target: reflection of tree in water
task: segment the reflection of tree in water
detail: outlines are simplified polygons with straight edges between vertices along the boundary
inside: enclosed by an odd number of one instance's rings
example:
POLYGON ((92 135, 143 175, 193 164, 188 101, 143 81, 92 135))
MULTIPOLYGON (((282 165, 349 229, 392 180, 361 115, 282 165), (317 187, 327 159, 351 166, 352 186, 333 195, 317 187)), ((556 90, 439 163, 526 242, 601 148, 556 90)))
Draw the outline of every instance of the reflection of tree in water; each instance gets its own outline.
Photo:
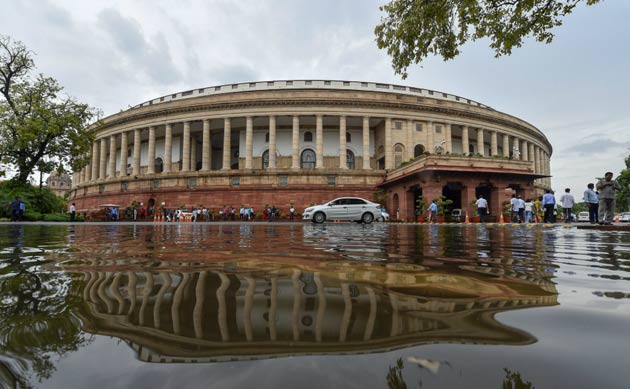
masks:
POLYGON ((0 303, 0 387, 15 387, 26 388, 31 387, 31 377, 35 376, 39 380, 49 378, 55 370, 54 360, 86 344, 90 340, 82 334, 79 319, 72 314, 73 308, 80 304, 80 299, 69 294, 71 279, 67 274, 40 270, 46 262, 45 250, 33 250, 32 247, 40 247, 42 242, 61 242, 67 233, 65 229, 42 229, 28 228, 26 236, 24 226, 10 226, 7 233, 0 232, 0 293, 2 297, 0 303))
POLYGON ((527 381, 523 381, 519 372, 513 372, 506 368, 504 369, 506 376, 502 384, 502 389, 535 389, 531 382, 527 381))
POLYGON ((389 366, 389 367, 386 379, 387 383, 389 389, 406 389, 407 385, 402 375, 402 371, 404 368, 404 364, 402 358, 399 358, 397 361, 395 366, 389 366))

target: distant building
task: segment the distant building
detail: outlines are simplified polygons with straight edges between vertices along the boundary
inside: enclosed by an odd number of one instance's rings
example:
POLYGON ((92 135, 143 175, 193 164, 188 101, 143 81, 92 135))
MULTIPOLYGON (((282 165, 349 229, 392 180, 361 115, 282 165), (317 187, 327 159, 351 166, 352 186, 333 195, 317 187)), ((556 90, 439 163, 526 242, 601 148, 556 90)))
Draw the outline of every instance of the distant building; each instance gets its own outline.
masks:
POLYGON ((211 208, 248 204, 259 210, 266 204, 275 204, 286 210, 291 202, 298 210, 340 196, 372 197, 375 192, 383 193, 379 200, 405 220, 414 220, 416 200, 421 196, 428 201, 443 196, 453 201, 453 207, 475 212, 473 200, 483 194, 494 216, 514 192, 526 198, 541 194, 551 186, 550 171, 551 144, 539 129, 525 121, 467 98, 421 88, 368 82, 325 80, 277 80, 234 84, 200 88, 159 97, 105 118, 90 129, 95 136, 88 166, 77 173, 70 197, 79 210, 98 209, 100 204, 143 202, 150 207, 204 206, 211 208))
POLYGON ((72 179, 70 175, 66 173, 61 173, 53 172, 46 180, 46 186, 56 195, 60 197, 64 197, 70 190, 72 185, 72 179))

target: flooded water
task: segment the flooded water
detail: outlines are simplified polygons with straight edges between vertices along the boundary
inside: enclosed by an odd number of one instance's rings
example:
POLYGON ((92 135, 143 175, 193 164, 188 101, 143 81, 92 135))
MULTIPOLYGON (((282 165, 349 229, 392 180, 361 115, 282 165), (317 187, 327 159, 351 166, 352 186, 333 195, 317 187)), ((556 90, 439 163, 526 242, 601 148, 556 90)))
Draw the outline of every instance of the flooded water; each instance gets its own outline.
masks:
POLYGON ((630 232, 585 231, 563 227, 410 225, 192 224, 177 225, 0 225, 0 387, 69 388, 205 388, 210 387, 299 388, 628 388, 630 372, 630 232))

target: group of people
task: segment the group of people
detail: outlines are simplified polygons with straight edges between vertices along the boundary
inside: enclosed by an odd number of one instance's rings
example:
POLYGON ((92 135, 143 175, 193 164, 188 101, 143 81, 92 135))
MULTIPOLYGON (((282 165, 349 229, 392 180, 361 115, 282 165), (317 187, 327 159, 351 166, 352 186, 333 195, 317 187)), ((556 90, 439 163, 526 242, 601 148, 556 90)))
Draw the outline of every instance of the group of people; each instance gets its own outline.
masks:
MULTIPOLYGON (((164 220, 168 222, 179 222, 186 214, 190 215, 190 221, 194 222, 201 221, 254 221, 257 217, 254 208, 250 206, 241 206, 238 210, 231 206, 224 206, 217 209, 198 208, 192 207, 190 211, 182 209, 173 210, 164 208, 163 211, 164 220)), ((263 220, 272 221, 280 217, 280 209, 273 205, 264 207, 262 214, 263 220)), ((295 209, 292 204, 289 210, 289 220, 294 220, 295 216, 295 209)))
MULTIPOLYGON (((553 191, 547 189, 544 195, 533 201, 529 199, 523 200, 520 195, 513 194, 510 203, 510 218, 513 223, 529 223, 536 222, 555 223, 557 218, 558 204, 562 206, 563 215, 565 223, 573 222, 573 211, 576 201, 570 189, 567 187, 557 202, 553 191)), ((591 224, 611 225, 614 217, 616 192, 622 189, 618 182, 612 179, 614 173, 606 172, 605 176, 596 185, 589 183, 584 193, 583 199, 589 211, 589 220, 591 224)), ((488 202, 482 195, 476 201, 477 210, 481 223, 485 222, 485 215, 489 213, 488 202)))

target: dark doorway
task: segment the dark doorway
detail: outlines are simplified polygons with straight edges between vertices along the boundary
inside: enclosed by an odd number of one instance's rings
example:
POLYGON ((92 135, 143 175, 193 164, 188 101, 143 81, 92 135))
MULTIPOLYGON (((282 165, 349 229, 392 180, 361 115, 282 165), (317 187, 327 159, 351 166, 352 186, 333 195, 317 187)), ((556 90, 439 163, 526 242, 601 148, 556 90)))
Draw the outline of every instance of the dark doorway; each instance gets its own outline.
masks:
POLYGON ((453 202, 450 208, 453 209, 461 209, 462 207, 461 197, 462 185, 460 182, 448 182, 443 188, 442 192, 442 196, 449 200, 453 201, 453 202))
POLYGON ((383 157, 384 158, 380 158, 377 162, 378 166, 378 169, 383 170, 385 169, 385 158, 383 157))
POLYGON ((475 188, 475 194, 476 198, 479 198, 479 196, 482 196, 487 200, 489 209, 490 212, 493 213, 497 211, 492 209, 492 203, 491 198, 492 188, 490 184, 481 184, 475 188))
POLYGON ((149 217, 151 217, 152 218, 155 212, 155 199, 151 198, 148 201, 148 211, 149 217))

